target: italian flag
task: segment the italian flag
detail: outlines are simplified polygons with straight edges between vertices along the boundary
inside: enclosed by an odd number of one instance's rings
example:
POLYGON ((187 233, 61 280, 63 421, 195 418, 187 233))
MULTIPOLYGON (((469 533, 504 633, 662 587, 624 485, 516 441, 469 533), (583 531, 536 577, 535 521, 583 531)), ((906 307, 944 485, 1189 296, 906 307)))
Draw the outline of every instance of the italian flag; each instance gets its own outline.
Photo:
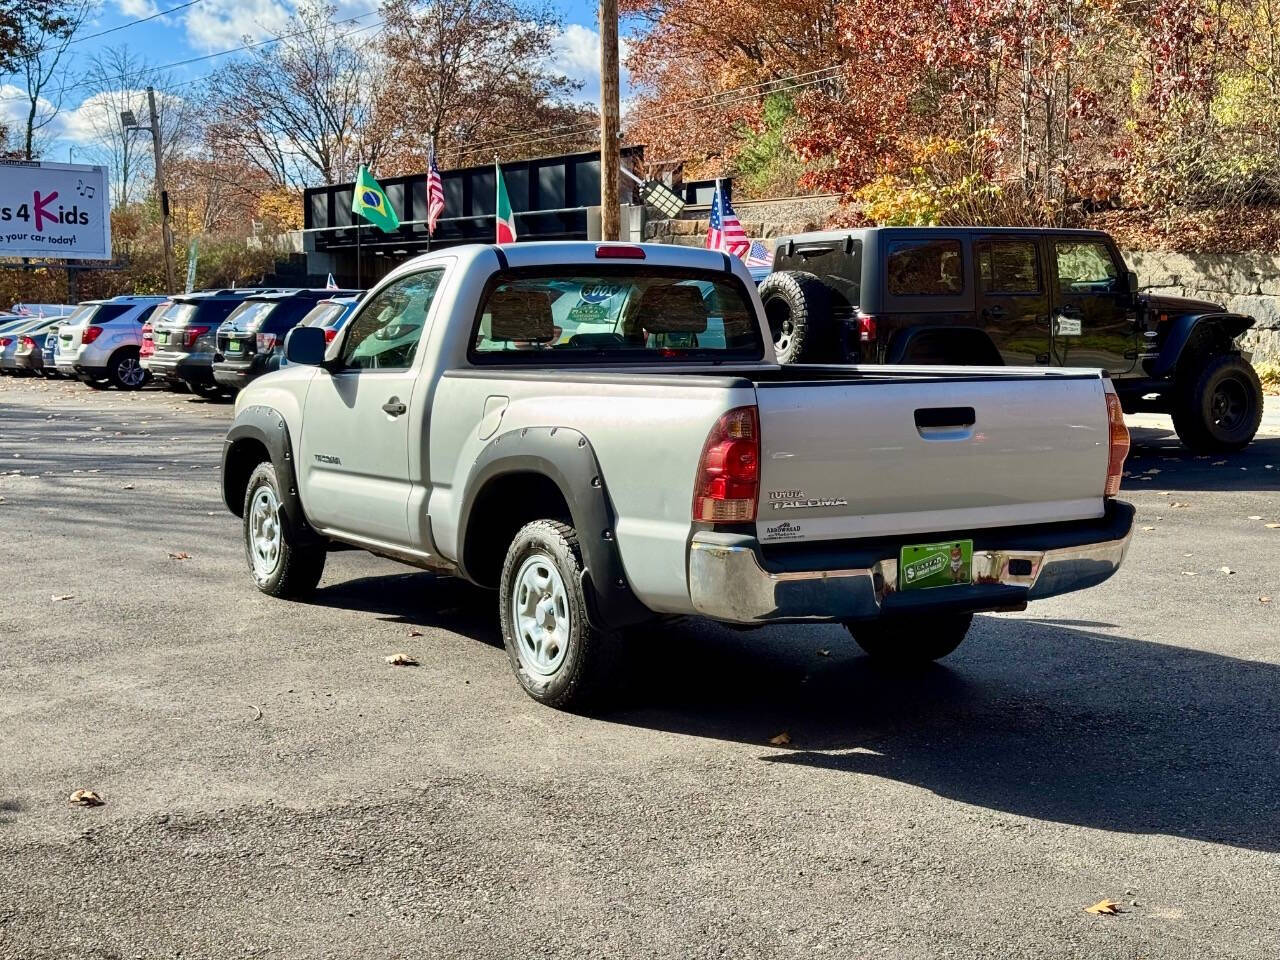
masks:
POLYGON ((500 244, 516 242, 517 238, 513 213, 500 167, 495 162, 496 180, 496 243, 500 244))

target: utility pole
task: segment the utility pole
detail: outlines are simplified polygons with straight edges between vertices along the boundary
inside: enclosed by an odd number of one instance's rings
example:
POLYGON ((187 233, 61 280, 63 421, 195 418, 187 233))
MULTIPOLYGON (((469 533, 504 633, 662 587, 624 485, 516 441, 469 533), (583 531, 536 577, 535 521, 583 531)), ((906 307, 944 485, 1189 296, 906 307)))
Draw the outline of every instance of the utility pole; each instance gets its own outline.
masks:
POLYGON ((599 31, 601 43, 601 95, 600 114, 601 118, 600 171, 602 218, 602 240, 615 241, 620 239, 619 154, 620 144, 618 4, 616 0, 599 0, 599 31))
POLYGON ((154 88, 148 85, 147 90, 150 118, 150 128, 153 142, 155 174, 155 187, 162 218, 162 236, 164 253, 166 280, 166 293, 176 293, 172 235, 170 221, 169 201, 164 185, 160 128, 158 121, 154 88))

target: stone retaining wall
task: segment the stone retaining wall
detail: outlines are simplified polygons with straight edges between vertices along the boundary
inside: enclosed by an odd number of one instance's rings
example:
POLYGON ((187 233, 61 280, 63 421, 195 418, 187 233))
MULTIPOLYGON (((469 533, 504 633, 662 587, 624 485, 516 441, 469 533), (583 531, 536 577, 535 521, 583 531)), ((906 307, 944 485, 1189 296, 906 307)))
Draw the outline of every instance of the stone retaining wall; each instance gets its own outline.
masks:
POLYGON ((1138 275, 1142 290, 1196 298, 1225 304, 1229 310, 1254 316, 1257 324, 1242 338, 1243 345, 1254 353, 1254 364, 1262 362, 1280 363, 1280 255, 1260 253, 1214 254, 1181 254, 1170 252, 1125 251, 1126 260, 1138 275))

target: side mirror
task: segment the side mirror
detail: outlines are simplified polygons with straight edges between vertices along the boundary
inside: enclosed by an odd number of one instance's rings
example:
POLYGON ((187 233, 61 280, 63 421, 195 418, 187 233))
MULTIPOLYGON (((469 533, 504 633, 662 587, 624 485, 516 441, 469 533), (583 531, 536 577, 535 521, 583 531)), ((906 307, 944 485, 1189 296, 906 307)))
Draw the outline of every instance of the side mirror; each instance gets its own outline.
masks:
POLYGON ((320 366, 324 364, 326 343, 324 332, 321 328, 315 327, 297 326, 287 332, 284 341, 284 354, 290 364, 320 366))
POLYGON ((1138 275, 1133 270, 1127 270, 1127 276, 1128 292, 1131 294, 1137 294, 1139 290, 1139 282, 1138 275))

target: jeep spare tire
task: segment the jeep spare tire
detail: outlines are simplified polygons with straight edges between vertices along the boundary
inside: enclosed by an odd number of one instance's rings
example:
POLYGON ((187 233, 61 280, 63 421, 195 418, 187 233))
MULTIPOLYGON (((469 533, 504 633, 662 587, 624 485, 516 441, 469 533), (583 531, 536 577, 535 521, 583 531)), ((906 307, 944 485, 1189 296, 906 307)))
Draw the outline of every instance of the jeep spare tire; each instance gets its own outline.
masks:
POLYGON ((819 278, 810 273, 798 271, 781 271, 770 274, 760 283, 759 292, 773 340, 778 363, 784 364, 813 361, 824 345, 830 313, 830 292, 819 278))

